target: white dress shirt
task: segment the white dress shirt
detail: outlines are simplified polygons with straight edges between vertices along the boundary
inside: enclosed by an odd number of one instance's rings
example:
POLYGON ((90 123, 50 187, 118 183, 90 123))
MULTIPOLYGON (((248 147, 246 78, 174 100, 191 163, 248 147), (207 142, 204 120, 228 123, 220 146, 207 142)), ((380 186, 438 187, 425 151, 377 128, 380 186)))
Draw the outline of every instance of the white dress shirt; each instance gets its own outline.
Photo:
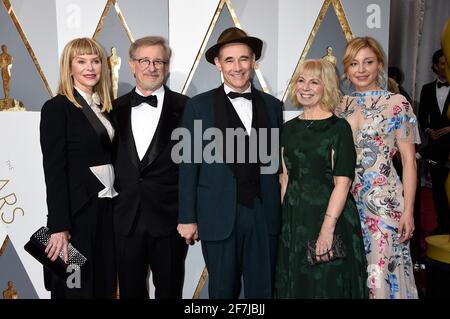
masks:
POLYGON ((100 106, 99 108, 100 103, 100 99, 97 93, 92 93, 94 94, 90 95, 75 87, 77 91, 83 98, 91 108, 99 119, 107 131, 108 135, 112 141, 114 137, 114 133, 115 133, 114 129, 110 122, 104 115, 101 111, 100 106))
MULTIPOLYGON (((101 165, 89 167, 91 171, 96 177, 103 185, 104 189, 100 190, 98 194, 98 198, 112 198, 118 195, 117 191, 114 188, 114 182, 115 178, 114 169, 112 164, 105 164, 101 165)), ((101 111, 99 107, 100 103, 100 99, 97 93, 90 95, 75 87, 78 92, 92 109, 101 122, 105 127, 111 140, 113 140, 114 134, 114 129, 108 119, 104 115, 101 111)))
MULTIPOLYGON (((139 159, 142 160, 153 138, 158 125, 161 114, 165 93, 164 86, 162 86, 151 94, 157 96, 157 107, 154 107, 145 102, 132 108, 131 115, 131 123, 133 135, 139 159)), ((143 95, 136 86, 136 92, 142 96, 145 96, 143 95)))
MULTIPOLYGON (((228 97, 232 104, 240 119, 244 125, 248 135, 250 135, 252 124, 252 101, 242 97, 237 97, 239 98, 232 99, 228 97)), ((226 94, 233 91, 230 87, 224 84, 224 90, 226 94)), ((240 93, 251 93, 251 87, 250 85, 245 91, 240 93)))
POLYGON ((103 185, 104 189, 100 190, 98 194, 98 198, 112 198, 118 195, 118 192, 114 188, 114 182, 115 178, 114 169, 112 164, 105 164, 103 165, 94 166, 90 167, 91 171, 103 185))
MULTIPOLYGON (((437 87, 437 82, 436 85, 436 95, 441 115, 442 114, 445 104, 445 102, 450 91, 450 86, 447 87, 443 86, 440 88, 437 87)), ((443 82, 438 79, 437 81, 439 82, 443 82)))

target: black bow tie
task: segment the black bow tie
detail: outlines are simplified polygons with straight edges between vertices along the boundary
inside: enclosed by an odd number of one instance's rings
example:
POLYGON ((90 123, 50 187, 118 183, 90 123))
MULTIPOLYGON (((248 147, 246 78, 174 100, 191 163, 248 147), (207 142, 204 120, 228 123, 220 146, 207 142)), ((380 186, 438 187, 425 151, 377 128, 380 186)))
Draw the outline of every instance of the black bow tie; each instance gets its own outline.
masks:
POLYGON ((142 96, 136 92, 135 92, 131 100, 131 106, 134 107, 139 105, 143 103, 146 103, 154 107, 157 107, 157 96, 155 95, 146 96, 142 96))
POLYGON ((242 97, 249 100, 252 100, 254 96, 253 93, 249 92, 245 93, 241 93, 235 92, 230 91, 227 95, 232 99, 239 98, 237 97, 242 97))
POLYGON ((447 87, 449 87, 450 83, 448 82, 442 82, 438 81, 437 84, 437 88, 440 88, 444 86, 447 87))

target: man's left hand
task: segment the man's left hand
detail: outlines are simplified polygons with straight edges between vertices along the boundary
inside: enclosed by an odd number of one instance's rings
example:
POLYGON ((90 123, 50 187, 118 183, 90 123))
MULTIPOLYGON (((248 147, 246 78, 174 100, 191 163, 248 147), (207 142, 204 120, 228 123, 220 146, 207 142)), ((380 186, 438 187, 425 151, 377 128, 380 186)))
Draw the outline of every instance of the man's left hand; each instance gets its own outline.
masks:
POLYGON ((192 223, 190 224, 178 224, 177 230, 181 237, 185 238, 186 244, 193 244, 196 239, 197 241, 199 237, 198 234, 197 224, 196 223, 192 223))

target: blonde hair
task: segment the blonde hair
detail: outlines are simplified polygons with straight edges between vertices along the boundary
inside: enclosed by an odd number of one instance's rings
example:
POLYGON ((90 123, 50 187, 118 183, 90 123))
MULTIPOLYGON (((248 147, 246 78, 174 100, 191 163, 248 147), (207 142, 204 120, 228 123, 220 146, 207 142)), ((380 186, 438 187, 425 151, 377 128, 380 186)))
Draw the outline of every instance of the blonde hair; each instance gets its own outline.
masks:
POLYGON ((319 78, 324 87, 324 91, 323 96, 320 102, 321 107, 325 110, 333 112, 335 108, 339 103, 342 95, 339 88, 339 82, 334 65, 330 62, 322 59, 312 59, 308 60, 301 62, 294 76, 294 80, 293 82, 294 86, 291 90, 290 95, 290 100, 293 105, 299 107, 301 106, 298 101, 296 94, 295 84, 301 75, 306 74, 319 78))
MULTIPOLYGON (((347 43, 344 54, 342 60, 344 68, 344 72, 346 73, 352 62, 360 50, 364 48, 368 48, 373 51, 378 61, 384 68, 385 64, 385 55, 381 46, 374 38, 366 36, 367 37, 358 37, 354 38, 347 43)), ((377 80, 376 81, 377 85, 381 87, 385 87, 386 83, 383 67, 378 72, 377 80)))
POLYGON ((389 77, 388 78, 388 91, 396 94, 400 94, 400 92, 398 84, 393 78, 389 77))
POLYGON ((94 86, 93 91, 99 95, 102 105, 102 112, 111 112, 112 106, 110 92, 110 82, 109 71, 106 57, 103 50, 97 42, 89 38, 76 38, 67 43, 63 51, 60 62, 60 71, 59 88, 58 93, 65 96, 74 104, 81 109, 81 105, 76 100, 74 96, 74 82, 71 69, 72 62, 75 57, 81 55, 97 55, 101 62, 101 70, 99 82, 94 86))

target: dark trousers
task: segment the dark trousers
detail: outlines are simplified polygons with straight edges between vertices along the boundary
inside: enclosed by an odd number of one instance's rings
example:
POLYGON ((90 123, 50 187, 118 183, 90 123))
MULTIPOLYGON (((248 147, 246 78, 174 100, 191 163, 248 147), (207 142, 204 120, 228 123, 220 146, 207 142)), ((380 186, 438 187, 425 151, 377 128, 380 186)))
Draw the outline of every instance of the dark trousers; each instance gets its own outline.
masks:
POLYGON ((273 298, 273 282, 276 257, 277 240, 278 236, 272 236, 268 234, 265 220, 259 199, 253 209, 238 205, 237 210, 236 223, 233 231, 229 238, 221 241, 202 241, 202 249, 209 276, 209 299, 235 299, 239 297, 241 286, 241 276, 243 277, 245 298, 249 299, 264 298, 273 298))
POLYGON ((149 266, 152 273, 156 299, 181 299, 184 279, 184 264, 187 251, 187 246, 184 240, 175 230, 170 235, 161 237, 152 237, 145 228, 144 223, 138 221, 136 228, 132 234, 128 236, 117 234, 116 239, 118 262, 119 292, 121 299, 148 299, 149 295, 147 285, 147 279, 149 272, 149 266))
POLYGON ((445 182, 449 172, 449 170, 441 164, 433 165, 430 167, 431 173, 433 195, 433 199, 435 208, 437 214, 438 228, 444 233, 450 233, 450 213, 445 186, 445 182))
MULTIPOLYGON (((46 283, 50 283, 51 297, 53 299, 111 299, 115 297, 115 291, 116 275, 112 209, 112 204, 110 199, 104 198, 95 198, 87 204, 85 208, 72 219, 72 228, 70 231, 71 237, 70 242, 77 249, 88 259, 81 269, 80 276, 80 286, 68 287, 67 282, 53 275, 46 268, 44 272, 46 283)), ((70 273, 75 275, 74 271, 70 273)))

